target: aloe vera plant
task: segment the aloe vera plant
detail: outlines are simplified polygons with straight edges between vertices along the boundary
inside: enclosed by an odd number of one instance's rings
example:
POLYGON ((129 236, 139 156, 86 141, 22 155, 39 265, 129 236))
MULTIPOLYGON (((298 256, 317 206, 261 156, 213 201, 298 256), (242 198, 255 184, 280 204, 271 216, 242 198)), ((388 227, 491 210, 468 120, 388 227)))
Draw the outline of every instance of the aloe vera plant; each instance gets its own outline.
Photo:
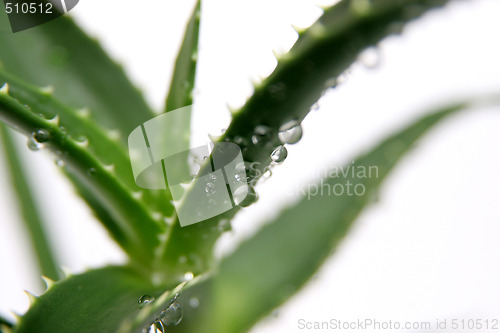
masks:
MULTIPOLYGON (((376 167, 376 177, 362 177, 349 173, 330 174, 320 184, 333 188, 338 184, 358 184, 365 190, 358 195, 305 194, 296 204, 283 210, 231 254, 219 260, 213 255, 216 242, 230 228, 232 219, 257 200, 258 180, 268 174, 272 166, 286 162, 286 147, 299 141, 302 135, 301 123, 327 89, 335 88, 345 72, 365 49, 375 46, 386 37, 398 33, 404 25, 435 9, 446 10, 447 0, 342 0, 325 10, 320 18, 307 29, 298 30, 298 39, 290 51, 277 57, 277 66, 270 75, 254 85, 253 93, 242 107, 231 110, 232 119, 228 129, 215 141, 238 144, 245 162, 243 182, 251 189, 239 206, 198 223, 182 227, 169 189, 143 189, 136 184, 129 157, 127 138, 134 129, 157 116, 116 63, 66 15, 22 34, 0 34, 0 118, 9 128, 2 124, 1 139, 6 161, 25 224, 37 255, 39 269, 48 289, 40 296, 30 295, 30 309, 15 322, 0 319, 0 331, 5 332, 228 332, 245 332, 286 301, 308 281, 340 243, 358 216, 371 201, 387 176, 423 135, 447 118, 461 111, 474 108, 480 103, 497 104, 499 95, 476 96, 437 108, 378 143, 351 163, 352 167, 376 167), (81 274, 61 274, 45 230, 46 224, 15 147, 12 129, 26 135, 30 150, 47 150, 53 154, 57 164, 102 225, 127 256, 127 264, 93 268, 81 274)), ((188 22, 175 65, 164 109, 167 113, 193 104, 202 4, 198 0, 188 22)), ((163 129, 169 138, 189 146, 191 113, 186 111, 163 129)), ((210 163, 201 161, 201 172, 210 167, 210 163)), ((0 25, 7 25, 7 16, 2 15, 0 25)), ((186 188, 185 200, 190 201, 190 190, 186 188)))

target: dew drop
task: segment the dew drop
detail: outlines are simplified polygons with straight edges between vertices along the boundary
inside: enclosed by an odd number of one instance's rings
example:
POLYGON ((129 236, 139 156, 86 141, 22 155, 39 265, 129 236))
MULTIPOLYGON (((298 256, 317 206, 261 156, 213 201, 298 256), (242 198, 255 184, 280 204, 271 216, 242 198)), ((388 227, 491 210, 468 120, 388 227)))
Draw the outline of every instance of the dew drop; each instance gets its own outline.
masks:
MULTIPOLYGON (((257 201, 258 199, 258 197, 253 188, 254 187, 249 186, 248 189, 248 193, 244 199, 240 202, 236 203, 241 207, 247 207, 251 205, 257 201)), ((236 197, 236 192, 234 196, 236 197)))
POLYGON ((252 136, 252 143, 256 145, 259 144, 263 144, 271 138, 271 135, 272 131, 270 127, 262 125, 257 125, 254 130, 254 134, 252 136))
POLYGON ((33 139, 37 141, 39 143, 43 143, 48 141, 50 137, 50 133, 46 130, 44 129, 41 129, 34 131, 32 134, 33 139))
POLYGON ((165 326, 174 326, 180 323, 182 319, 183 315, 182 309, 179 303, 175 300, 174 301, 167 309, 160 312, 159 319, 163 324, 165 326))
POLYGON ((216 193, 216 185, 214 183, 210 183, 210 182, 206 184, 205 191, 207 194, 208 195, 212 195, 216 193))
POLYGON ((266 167, 264 170, 263 174, 261 178, 262 181, 264 181, 268 179, 272 176, 272 171, 270 167, 266 167))
POLYGON ((212 173, 212 174, 209 175, 209 179, 213 181, 214 181, 218 178, 217 177, 216 175, 212 173))
POLYGON ((303 131, 301 126, 299 122, 295 120, 291 120, 282 125, 279 129, 278 137, 283 144, 287 143, 288 144, 294 144, 298 142, 302 137, 303 131))
POLYGON ((142 331, 142 333, 164 333, 166 332, 163 324, 161 321, 158 320, 156 321, 148 327, 144 328, 142 331))
POLYGON ((259 171, 255 168, 253 163, 245 162, 243 162, 236 165, 235 169, 236 173, 235 178, 238 182, 243 183, 248 183, 255 179, 259 174, 259 171))
POLYGON ((187 281, 191 281, 194 277, 194 276, 193 272, 186 272, 184 275, 184 280, 187 281))
POLYGON ((278 146, 271 154, 271 158, 274 163, 283 163, 285 159, 286 159, 288 154, 287 149, 283 146, 278 146))
POLYGON ((380 51, 375 47, 369 47, 360 53, 358 59, 365 67, 369 69, 373 69, 377 67, 380 63, 380 51))
POLYGON ((29 138, 27 142, 27 146, 29 150, 34 151, 38 151, 43 148, 43 145, 38 142, 33 138, 29 138))
POLYGON ((193 297, 189 300, 189 304, 192 308, 196 308, 198 307, 200 303, 198 298, 194 297, 193 297))
POLYGON ((139 308, 143 308, 143 307, 152 303, 156 300, 155 299, 153 296, 148 295, 144 295, 139 298, 138 303, 139 308))

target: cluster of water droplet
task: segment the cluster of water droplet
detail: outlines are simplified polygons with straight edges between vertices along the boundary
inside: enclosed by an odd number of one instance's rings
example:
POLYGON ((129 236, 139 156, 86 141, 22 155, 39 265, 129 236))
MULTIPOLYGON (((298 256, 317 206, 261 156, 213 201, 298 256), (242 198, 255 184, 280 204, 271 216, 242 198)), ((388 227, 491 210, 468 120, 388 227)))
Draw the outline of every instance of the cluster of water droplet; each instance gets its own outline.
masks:
MULTIPOLYGON (((171 302, 168 307, 160 312, 157 317, 151 325, 149 325, 142 330, 143 333, 165 333, 168 326, 175 326, 179 324, 183 318, 183 314, 181 306, 177 300, 178 296, 177 294, 171 302)), ((148 305, 154 302, 155 298, 148 295, 144 295, 140 297, 138 302, 139 308, 143 308, 148 305)), ((199 304, 199 300, 196 305, 197 307, 199 304)), ((190 304, 191 306, 191 299, 190 304)))

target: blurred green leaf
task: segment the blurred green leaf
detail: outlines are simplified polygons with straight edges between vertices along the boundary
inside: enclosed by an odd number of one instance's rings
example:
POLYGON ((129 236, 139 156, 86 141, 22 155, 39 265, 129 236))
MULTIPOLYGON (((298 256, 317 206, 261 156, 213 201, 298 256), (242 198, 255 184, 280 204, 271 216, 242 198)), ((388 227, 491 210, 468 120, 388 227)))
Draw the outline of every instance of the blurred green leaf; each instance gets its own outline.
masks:
MULTIPOLYGON (((230 125, 220 141, 236 142, 241 146, 244 160, 250 163, 256 162, 255 167, 262 175, 271 162, 271 154, 281 143, 278 137, 279 127, 290 121, 301 122, 310 111, 311 107, 321 96, 325 89, 336 86, 337 78, 356 61, 360 52, 374 45, 386 37, 401 32, 393 27, 403 28, 404 24, 423 15, 428 11, 445 4, 449 0, 403 0, 399 1, 387 0, 342 0, 325 10, 324 14, 309 28, 299 33, 298 40, 289 52, 278 57, 278 63, 273 73, 259 84, 255 85, 253 94, 240 110, 232 110, 233 118, 230 125), (269 130, 267 138, 258 144, 253 144, 251 140, 257 126, 265 126, 269 130)), ((240 208, 237 208, 203 222, 185 227, 175 223, 170 236, 172 241, 168 243, 164 254, 167 264, 172 269, 199 271, 211 267, 213 259, 213 246, 223 231, 218 226, 221 221, 232 219, 240 208), (197 258, 181 266, 178 259, 185 255, 186 245, 197 258)))
POLYGON ((60 277, 56 259, 54 255, 50 240, 47 238, 46 229, 47 224, 43 219, 31 188, 28 183, 23 165, 12 137, 10 131, 4 124, 0 124, 0 136, 5 155, 12 185, 12 189, 15 194, 16 200, 20 210, 24 224, 29 235, 41 274, 56 280, 60 277))
POLYGON ((115 177, 114 173, 102 163, 80 143, 67 136, 58 126, 51 121, 36 115, 23 105, 8 95, 5 90, 0 92, 0 119, 25 135, 31 140, 36 138, 41 132, 41 139, 33 144, 42 144, 55 153, 59 153, 60 157, 66 164, 66 168, 80 183, 85 185, 88 192, 92 194, 106 209, 108 215, 113 217, 113 222, 117 224, 107 228, 114 238, 136 263, 147 267, 153 264, 151 259, 159 242, 158 235, 166 229, 164 223, 155 219, 147 208, 133 197, 132 193, 126 189, 121 181, 115 177))
POLYGON ((336 172, 337 177, 324 179, 321 183, 313 185, 299 203, 285 210, 273 221, 265 226, 252 238, 242 243, 236 251, 222 261, 217 273, 205 282, 205 286, 199 285, 200 295, 206 295, 200 302, 203 307, 204 319, 186 323, 173 332, 223 332, 228 333, 245 331, 273 309, 283 303, 305 283, 339 244, 359 214, 371 201, 386 177, 404 155, 408 153, 419 138, 446 118, 469 106, 466 102, 445 108, 424 117, 382 142, 367 153, 348 163, 342 171, 348 170, 345 175, 341 172, 336 172), (342 184, 345 190, 347 182, 353 185, 358 184, 364 188, 363 195, 336 195, 327 192, 337 184, 342 184), (371 171, 371 177, 359 176, 362 169, 367 176, 371 171))
POLYGON ((193 92, 195 84, 196 69, 197 63, 199 36, 201 5, 201 1, 198 0, 187 26, 182 44, 175 63, 174 72, 171 82, 169 92, 166 99, 165 112, 173 110, 193 104, 193 92))
POLYGON ((73 21, 67 14, 50 22, 28 30, 16 33, 11 33, 6 12, 2 10, 0 14, 0 38, 0 62, 4 68, 21 79, 37 86, 53 86, 55 98, 75 108, 89 108, 97 121, 108 128, 119 130, 122 135, 121 140, 125 145, 128 134, 136 127, 155 115, 147 105, 138 90, 131 84, 120 66, 113 62, 100 46, 97 41, 87 36, 73 21))

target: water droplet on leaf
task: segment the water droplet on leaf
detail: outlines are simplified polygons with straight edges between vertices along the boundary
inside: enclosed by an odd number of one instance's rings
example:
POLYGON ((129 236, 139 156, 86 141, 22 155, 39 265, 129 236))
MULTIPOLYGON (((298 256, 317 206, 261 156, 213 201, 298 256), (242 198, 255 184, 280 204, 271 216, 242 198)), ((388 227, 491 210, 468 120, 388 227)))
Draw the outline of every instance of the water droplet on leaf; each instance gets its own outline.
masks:
POLYGON ((207 183, 205 188, 205 193, 206 191, 207 195, 210 195, 215 194, 216 190, 216 185, 213 183, 207 183))
POLYGON ((193 272, 186 272, 184 275, 184 280, 187 281, 191 281, 194 277, 194 276, 193 272))
POLYGON ((263 144, 271 138, 271 135, 272 131, 270 127, 262 125, 259 125, 255 127, 253 136, 252 137, 252 143, 256 145, 259 144, 263 144))
POLYGON ((27 146, 29 150, 34 151, 39 151, 42 147, 43 149, 43 145, 39 143, 34 139, 33 138, 29 138, 27 142, 27 146))
POLYGON ((139 308, 143 308, 145 306, 150 304, 154 302, 155 298, 152 296, 148 295, 144 295, 140 297, 138 301, 139 308))
POLYGON ((291 120, 282 125, 279 129, 278 137, 283 144, 287 143, 288 144, 293 144, 298 142, 302 138, 303 132, 302 128, 299 122, 295 120, 291 120))
POLYGON ((43 143, 48 141, 50 137, 50 133, 46 130, 44 129, 41 129, 34 131, 32 134, 33 139, 40 143, 43 143))
POLYGON ((273 162, 278 163, 278 164, 283 162, 286 158, 288 154, 287 150, 284 146, 280 146, 274 150, 271 154, 271 158, 273 162))
MULTIPOLYGON (((244 199, 240 202, 236 203, 241 207, 247 207, 251 205, 257 201, 258 199, 258 197, 253 188, 254 187, 249 186, 248 189, 248 193, 244 199)), ((236 192, 238 189, 235 191, 235 195, 234 195, 236 198, 236 192)))
POLYGON ((370 47, 361 52, 361 53, 358 58, 361 63, 367 68, 372 69, 377 67, 380 63, 380 51, 375 47, 370 47))
POLYGON ((159 319, 163 324, 165 326, 174 326, 180 323, 182 319, 183 315, 182 309, 179 303, 175 300, 173 302, 167 309, 160 312, 159 319))

